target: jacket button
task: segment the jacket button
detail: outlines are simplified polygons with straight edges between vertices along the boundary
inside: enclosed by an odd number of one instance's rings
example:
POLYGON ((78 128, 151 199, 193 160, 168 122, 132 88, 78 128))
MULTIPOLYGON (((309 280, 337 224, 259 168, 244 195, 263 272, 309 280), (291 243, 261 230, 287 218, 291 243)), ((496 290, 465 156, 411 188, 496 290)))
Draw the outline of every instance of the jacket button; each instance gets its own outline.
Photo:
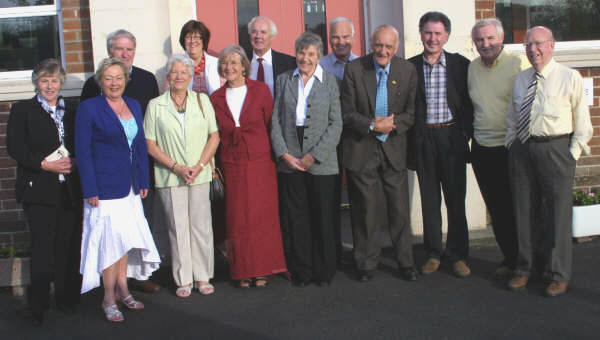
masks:
POLYGON ((305 136, 304 139, 308 139, 309 138, 305 136))
POLYGON ((310 115, 306 115, 307 120, 309 117, 310 119, 310 115))
POLYGON ((306 129, 308 129, 310 127, 307 125, 303 127, 306 129))
POLYGON ((307 108, 310 108, 311 106, 311 104, 307 104, 307 108))

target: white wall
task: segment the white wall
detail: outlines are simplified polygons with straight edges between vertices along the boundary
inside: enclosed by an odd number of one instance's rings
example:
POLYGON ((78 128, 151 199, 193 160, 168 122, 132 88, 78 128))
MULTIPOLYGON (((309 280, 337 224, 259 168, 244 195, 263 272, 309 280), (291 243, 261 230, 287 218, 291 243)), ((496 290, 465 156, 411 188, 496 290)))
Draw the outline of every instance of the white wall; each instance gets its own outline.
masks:
POLYGON ((108 34, 118 29, 126 29, 136 36, 137 44, 134 65, 155 73, 164 66, 168 57, 171 53, 169 6, 169 1, 161 0, 89 0, 92 43, 93 50, 94 70, 100 61, 108 56, 106 49, 106 38, 108 34))

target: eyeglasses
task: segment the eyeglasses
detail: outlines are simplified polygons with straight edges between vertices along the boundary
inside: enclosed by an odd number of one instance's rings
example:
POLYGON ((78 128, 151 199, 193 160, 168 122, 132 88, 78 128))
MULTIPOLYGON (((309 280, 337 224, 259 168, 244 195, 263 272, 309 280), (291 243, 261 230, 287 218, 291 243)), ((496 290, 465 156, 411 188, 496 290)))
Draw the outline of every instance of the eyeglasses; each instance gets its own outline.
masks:
POLYGON ((543 44, 547 42, 553 41, 550 38, 549 40, 539 41, 527 43, 525 43, 522 45, 526 48, 531 48, 532 46, 536 46, 534 47, 538 48, 543 44))
POLYGON ((201 41, 203 40, 201 35, 189 35, 185 37, 184 40, 189 42, 190 41, 201 41))

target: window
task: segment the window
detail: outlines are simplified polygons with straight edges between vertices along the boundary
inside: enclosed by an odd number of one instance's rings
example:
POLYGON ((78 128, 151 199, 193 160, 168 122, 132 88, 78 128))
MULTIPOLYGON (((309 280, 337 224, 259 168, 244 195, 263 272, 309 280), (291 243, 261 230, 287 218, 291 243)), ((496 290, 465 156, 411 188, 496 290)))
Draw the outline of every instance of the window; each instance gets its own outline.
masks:
POLYGON ((539 25, 548 27, 552 30, 556 40, 560 42, 569 41, 579 41, 600 40, 600 20, 600 0, 496 0, 496 15, 503 23, 505 31, 505 43, 523 43, 527 29, 539 25))
POLYGON ((310 31, 320 36, 323 42, 323 55, 326 55, 328 50, 327 27, 325 9, 325 0, 304 0, 304 15, 305 31, 310 31))
POLYGON ((61 60, 61 44, 60 35, 59 0, 0 0, 0 79, 24 78, 29 77, 34 66, 42 60, 51 57, 61 60))
POLYGON ((252 47, 249 39, 248 28, 248 24, 250 20, 254 17, 258 15, 258 0, 237 0, 237 9, 238 31, 238 37, 239 45, 244 48, 247 54, 249 59, 252 59, 252 47))

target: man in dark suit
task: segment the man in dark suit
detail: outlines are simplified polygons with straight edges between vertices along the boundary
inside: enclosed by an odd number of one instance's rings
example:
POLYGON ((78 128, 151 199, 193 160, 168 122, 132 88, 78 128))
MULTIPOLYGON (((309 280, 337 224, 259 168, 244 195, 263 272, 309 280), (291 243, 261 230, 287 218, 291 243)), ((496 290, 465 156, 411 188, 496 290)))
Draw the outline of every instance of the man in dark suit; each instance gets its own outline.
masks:
POLYGON ((469 60, 461 55, 444 51, 443 46, 448 40, 451 28, 449 19, 441 12, 428 12, 421 17, 419 26, 424 52, 410 59, 415 66, 419 77, 416 99, 415 124, 411 132, 411 166, 416 168, 420 187, 424 229, 424 243, 429 258, 422 268, 422 274, 429 274, 438 270, 443 254, 453 265, 453 270, 456 276, 463 277, 470 275, 470 270, 466 262, 468 255, 468 231, 465 210, 466 184, 466 167, 469 151, 468 142, 472 134, 473 109, 468 92, 467 79, 469 60), (448 233, 445 252, 442 248, 442 221, 440 208, 441 204, 440 183, 443 190, 448 214, 448 233))
POLYGON ((250 38, 250 42, 252 46, 251 63, 250 79, 262 81, 267 84, 274 98, 275 96, 275 89, 274 85, 278 75, 288 70, 297 68, 295 57, 275 51, 271 49, 272 41, 277 34, 277 28, 274 22, 270 18, 262 16, 258 16, 251 19, 248 25, 248 31, 250 38))
MULTIPOLYGON (((159 95, 158 85, 155 76, 150 72, 140 68, 133 66, 136 49, 136 37, 131 33, 123 29, 120 29, 111 33, 107 37, 107 50, 109 56, 121 59, 126 65, 130 71, 130 79, 126 86, 123 95, 135 99, 140 103, 143 115, 145 113, 148 102, 159 95)), ((144 212, 151 227, 153 218, 152 211, 154 184, 153 165, 151 162, 150 167, 150 188, 147 197, 143 200, 144 212)), ((80 101, 95 97, 101 94, 101 90, 92 75, 85 83, 80 97, 80 101)), ((143 291, 150 293, 158 291, 160 286, 148 280, 135 282, 132 287, 141 289, 143 291)))
POLYGON ((341 89, 341 102, 344 131, 342 139, 343 151, 342 159, 348 175, 351 205, 351 215, 354 243, 354 256, 358 272, 358 280, 363 282, 370 281, 377 266, 380 251, 378 227, 386 221, 380 209, 387 208, 387 216, 391 238, 394 245, 396 258, 399 264, 401 277, 411 282, 417 279, 413 258, 406 163, 407 155, 407 130, 413 125, 417 75, 413 65, 395 55, 399 42, 399 35, 395 28, 389 25, 382 25, 375 30, 371 39, 371 54, 357 59, 347 64, 341 89), (373 189, 379 187, 379 182, 383 187, 384 201, 380 192, 373 189))

